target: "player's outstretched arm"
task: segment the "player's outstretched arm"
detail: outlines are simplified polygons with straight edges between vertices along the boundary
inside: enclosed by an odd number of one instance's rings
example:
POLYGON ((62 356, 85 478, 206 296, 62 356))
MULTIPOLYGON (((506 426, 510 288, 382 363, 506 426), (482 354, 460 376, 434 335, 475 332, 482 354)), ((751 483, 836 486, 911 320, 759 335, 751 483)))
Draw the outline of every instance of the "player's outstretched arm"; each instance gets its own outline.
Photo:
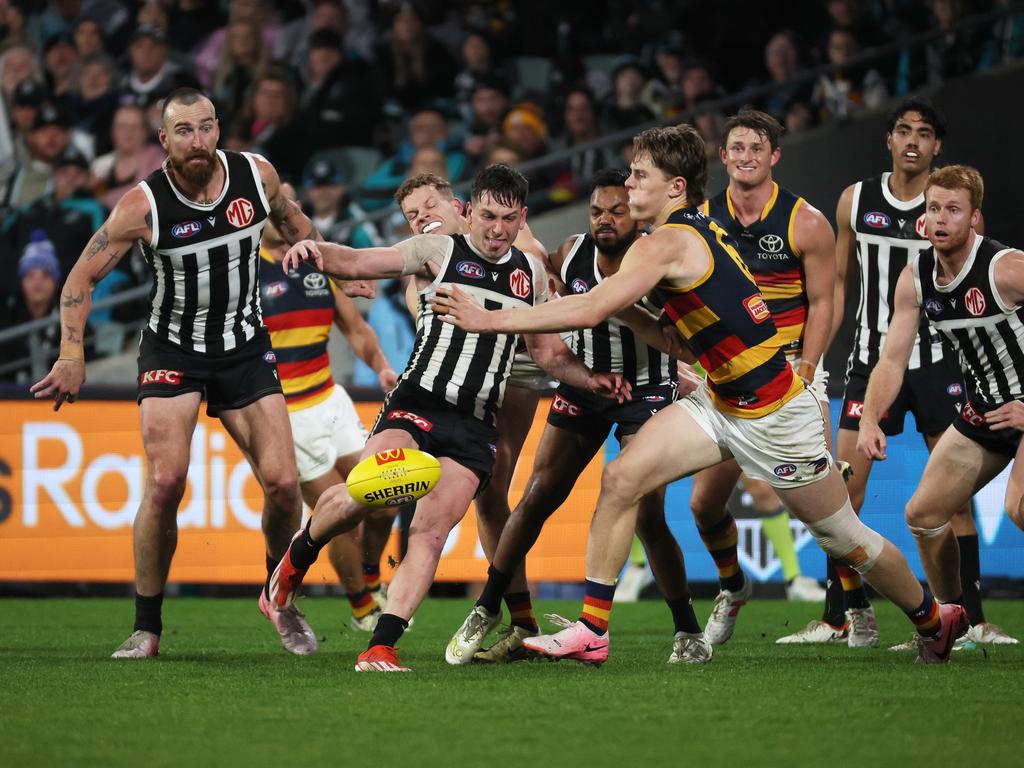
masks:
POLYGON ((397 375, 391 366, 380 345, 378 336, 370 325, 365 320, 352 300, 339 291, 335 291, 335 308, 334 312, 335 324, 347 339, 354 352, 362 360, 377 374, 380 387, 386 392, 391 390, 397 383, 397 375))
POLYGON ((821 212, 806 203, 797 211, 794 236, 796 247, 801 251, 805 277, 805 288, 808 299, 808 310, 804 330, 803 344, 798 375, 808 383, 812 380, 830 339, 834 322, 834 304, 837 281, 836 258, 836 240, 830 224, 821 212))
POLYGON ((48 374, 30 388, 36 398, 55 397, 54 410, 58 410, 64 401, 74 402, 85 379, 84 337, 86 322, 90 311, 92 290, 100 280, 109 273, 130 249, 136 239, 152 241, 152 219, 148 199, 140 187, 135 187, 123 196, 99 230, 92 237, 69 274, 60 296, 61 341, 59 357, 48 374))
POLYGON ((558 334, 529 334, 524 337, 532 359, 555 379, 570 386, 588 391, 603 397, 615 399, 620 403, 631 398, 631 385, 619 374, 595 372, 583 365, 579 360, 566 346, 558 334))
POLYGON ((832 321, 826 348, 832 343, 841 326, 845 309, 845 299, 856 275, 857 266, 855 257, 856 245, 856 236, 852 225, 851 216, 855 185, 850 185, 843 192, 838 203, 836 212, 837 230, 835 249, 835 281, 833 291, 832 321))
POLYGON ((919 328, 921 307, 918 302, 911 267, 906 266, 898 279, 895 295, 894 312, 878 362, 870 375, 858 431, 858 448, 870 458, 881 460, 886 459, 886 441, 879 426, 882 415, 895 399, 902 384, 904 374, 912 352, 919 328))

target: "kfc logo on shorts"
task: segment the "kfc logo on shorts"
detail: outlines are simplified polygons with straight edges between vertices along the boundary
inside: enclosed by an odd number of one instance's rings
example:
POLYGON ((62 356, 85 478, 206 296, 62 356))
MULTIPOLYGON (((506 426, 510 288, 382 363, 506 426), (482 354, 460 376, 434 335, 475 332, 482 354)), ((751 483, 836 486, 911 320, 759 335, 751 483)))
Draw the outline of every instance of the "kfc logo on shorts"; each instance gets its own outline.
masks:
POLYGON ((863 413, 863 402, 851 400, 847 402, 846 413, 846 417, 858 419, 862 417, 863 413))
POLYGON ((571 289, 574 294, 583 294, 589 292, 589 286, 582 278, 575 278, 571 284, 571 289))
POLYGON ((761 294, 756 294, 749 297, 742 302, 755 323, 761 323, 770 317, 770 313, 764 300, 761 294))
POLYGON ((388 420, 394 420, 403 419, 411 422, 422 431, 426 432, 430 432, 433 426, 432 422, 414 413, 399 409, 390 411, 387 416, 388 420))
POLYGON ((144 372, 140 377, 140 384, 144 386, 152 384, 165 383, 172 385, 177 385, 181 383, 182 371, 169 370, 165 369, 158 369, 144 372))
POLYGON ((471 261, 460 261, 456 266, 456 272, 464 277, 477 280, 483 279, 485 275, 483 267, 476 263, 471 261))
POLYGON ((572 417, 578 417, 581 413, 581 408, 571 403, 561 395, 556 393, 553 400, 551 407, 552 412, 572 417))
POLYGON ((964 297, 964 306, 973 316, 977 317, 982 315, 986 308, 986 304, 985 297, 981 290, 977 287, 973 287, 967 291, 964 297))
POLYGON ((244 227, 250 224, 254 217, 254 208, 251 202, 244 198, 236 198, 227 206, 227 216, 228 220, 234 227, 239 228, 244 227))
POLYGON ((509 276, 509 285, 512 292, 517 298, 524 299, 530 294, 530 279, 528 275, 524 270, 517 268, 509 276))
POLYGON ((985 424, 985 418, 975 410, 971 402, 966 402, 962 408, 960 414, 961 418, 972 426, 981 426, 985 424))
POLYGON ((926 218, 926 214, 921 214, 915 222, 915 232, 923 239, 927 239, 926 218))
POLYGON ((946 390, 948 395, 955 397, 961 396, 964 392, 963 387, 960 383, 953 383, 948 386, 946 390))
POLYGON ((647 395, 642 398, 648 402, 658 403, 666 401, 666 396, 656 395, 647 395))
POLYGON ((777 465, 773 470, 773 473, 780 478, 788 478, 794 476, 797 471, 796 465, 791 463, 777 465))
POLYGON ((276 355, 273 350, 265 352, 262 359, 269 364, 276 364, 277 360, 276 355))
POLYGON ((891 224, 891 220, 888 215, 882 212, 873 211, 864 213, 863 220, 866 225, 872 228, 879 229, 888 228, 891 224))
POLYGON ((378 452, 373 455, 378 466, 379 466, 398 461, 404 461, 405 459, 404 449, 390 449, 390 450, 378 452))

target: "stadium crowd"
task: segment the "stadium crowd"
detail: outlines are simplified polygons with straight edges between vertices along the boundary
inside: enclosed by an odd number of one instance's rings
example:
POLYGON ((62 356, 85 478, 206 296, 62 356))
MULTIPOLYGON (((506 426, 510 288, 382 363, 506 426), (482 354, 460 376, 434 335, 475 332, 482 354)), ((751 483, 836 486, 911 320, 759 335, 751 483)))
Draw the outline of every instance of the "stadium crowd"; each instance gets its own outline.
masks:
MULTIPOLYGON (((159 167, 165 154, 156 142, 162 98, 176 86, 198 86, 213 95, 221 125, 223 148, 259 152, 299 188, 304 208, 328 239, 360 246, 392 241, 409 233, 401 218, 375 225, 364 214, 388 206, 397 187, 409 176, 428 171, 458 183, 492 161, 516 164, 593 141, 612 132, 687 113, 713 149, 725 118, 715 101, 757 86, 774 86, 756 104, 779 119, 792 134, 878 106, 886 98, 1004 62, 1024 54, 1024 15, 1008 15, 983 28, 962 25, 962 18, 1009 4, 1000 0, 832 0, 814 4, 743 3, 744 24, 736 25, 734 4, 607 1, 603 3, 397 2, 390 0, 150 0, 0 0, 0 330, 52 313, 62 282, 90 237, 122 194, 159 167), (863 67, 848 64, 861 53, 930 29, 947 30, 922 46, 908 46, 863 67), (814 81, 793 79, 803 69, 828 64, 814 81)), ((530 211, 543 210, 586 195, 590 178, 601 168, 628 166, 631 143, 625 138, 621 145, 587 149, 531 174, 530 211)), ((392 351, 412 343, 400 289, 385 284, 368 315, 384 341, 397 334, 392 351)), ((124 261, 98 286, 94 300, 151 279, 139 253, 124 261)), ((138 302, 92 313, 93 326, 141 319, 145 306, 138 302)), ((24 337, 0 347, 0 362, 27 358, 31 350, 24 337)), ((0 380, 28 381, 28 366, 0 374, 0 380)), ((117 337, 97 344, 115 352, 123 338, 117 337)))

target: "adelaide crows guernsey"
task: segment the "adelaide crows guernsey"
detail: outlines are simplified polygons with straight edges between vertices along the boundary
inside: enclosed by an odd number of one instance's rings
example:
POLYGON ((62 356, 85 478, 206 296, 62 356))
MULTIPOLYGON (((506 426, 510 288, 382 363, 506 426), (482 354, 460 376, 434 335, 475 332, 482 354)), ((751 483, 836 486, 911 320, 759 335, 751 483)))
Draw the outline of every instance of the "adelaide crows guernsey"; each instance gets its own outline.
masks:
POLYGON ((149 329, 162 339, 191 352, 220 355, 233 351, 255 337, 262 324, 258 290, 259 244, 269 207, 252 154, 217 150, 226 177, 219 198, 206 205, 187 199, 171 182, 167 173, 168 161, 139 185, 149 200, 152 219, 151 241, 142 243, 143 252, 155 276, 150 296, 149 329))
POLYGON ((675 210, 663 226, 689 230, 703 241, 710 257, 707 272, 692 284, 683 288, 662 284, 655 291, 657 300, 696 354, 707 375, 707 382, 713 403, 723 413, 742 418, 756 418, 772 413, 804 389, 788 362, 770 312, 758 287, 742 260, 732 240, 723 228, 701 212, 684 206, 675 210))
POLYGON ((801 355, 804 331, 809 303, 806 292, 804 270, 800 252, 794 244, 794 229, 797 212, 806 201, 773 182, 773 191, 759 218, 748 226, 743 226, 738 220, 727 188, 703 204, 701 210, 726 229, 735 242, 737 250, 752 274, 768 306, 787 357, 794 359, 801 355))

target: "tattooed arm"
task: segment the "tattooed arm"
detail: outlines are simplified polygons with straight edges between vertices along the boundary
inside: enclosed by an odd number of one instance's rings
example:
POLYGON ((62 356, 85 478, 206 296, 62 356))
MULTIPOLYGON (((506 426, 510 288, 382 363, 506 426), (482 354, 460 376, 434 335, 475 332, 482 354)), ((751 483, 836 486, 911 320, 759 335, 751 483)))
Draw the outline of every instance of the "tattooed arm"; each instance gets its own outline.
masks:
POLYGON ((65 401, 73 403, 85 378, 84 334, 91 303, 92 290, 99 281, 109 273, 129 250, 136 239, 142 239, 148 242, 152 239, 152 216, 146 194, 136 186, 120 200, 106 221, 92 237, 67 278, 60 297, 61 342, 59 358, 48 375, 30 388, 36 398, 55 397, 55 411, 65 401))

